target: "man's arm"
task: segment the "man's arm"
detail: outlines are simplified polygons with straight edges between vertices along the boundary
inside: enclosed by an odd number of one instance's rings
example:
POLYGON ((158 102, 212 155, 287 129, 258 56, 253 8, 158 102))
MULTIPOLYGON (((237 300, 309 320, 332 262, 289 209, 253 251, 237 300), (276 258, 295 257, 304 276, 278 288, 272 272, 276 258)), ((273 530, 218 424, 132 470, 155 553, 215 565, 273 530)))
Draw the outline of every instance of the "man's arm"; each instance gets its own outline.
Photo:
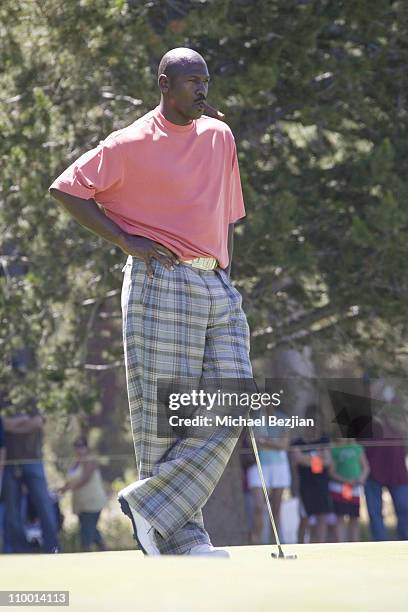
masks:
POLYGON ((120 227, 107 217, 100 209, 94 199, 86 200, 66 193, 52 187, 49 191, 54 198, 64 207, 66 211, 82 225, 99 236, 116 245, 121 247, 123 243, 123 239, 125 234, 120 227))
POLYGON ((62 494, 69 490, 73 491, 80 488, 89 481, 95 470, 98 466, 96 462, 92 460, 83 463, 82 474, 80 478, 73 481, 65 483, 58 491, 61 495, 62 494))
POLYGON ((233 243, 234 227, 234 223, 230 223, 228 227, 228 243, 227 243, 229 262, 227 268, 224 268, 227 274, 229 278, 230 276, 232 262, 233 250, 233 243))
POLYGON ((158 260, 169 269, 174 263, 178 263, 175 255, 164 246, 146 238, 139 236, 130 235, 125 232, 102 212, 94 199, 83 199, 66 193, 52 187, 49 191, 54 198, 64 207, 66 211, 82 225, 99 236, 121 248, 126 254, 143 259, 147 267, 147 271, 149 275, 153 274, 151 263, 152 257, 158 260))
POLYGON ((32 432, 43 428, 44 421, 42 415, 38 415, 31 417, 27 416, 9 417, 3 417, 3 422, 5 431, 10 433, 17 434, 21 434, 32 433, 32 432))

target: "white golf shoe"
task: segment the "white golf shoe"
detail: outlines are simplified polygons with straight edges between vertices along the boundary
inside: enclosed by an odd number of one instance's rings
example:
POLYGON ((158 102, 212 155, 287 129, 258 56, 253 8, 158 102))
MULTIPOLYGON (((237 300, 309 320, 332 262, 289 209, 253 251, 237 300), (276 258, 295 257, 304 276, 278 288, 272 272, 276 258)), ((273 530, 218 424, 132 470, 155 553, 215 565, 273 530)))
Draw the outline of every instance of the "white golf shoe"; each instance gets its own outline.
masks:
POLYGON ((193 547, 186 554, 194 556, 207 556, 225 558, 230 558, 230 554, 225 550, 221 548, 216 548, 209 544, 201 544, 193 547))
POLYGON ((133 508, 126 498, 127 494, 131 491, 134 492, 146 479, 122 489, 118 494, 118 499, 123 513, 131 519, 134 533, 133 536, 144 554, 149 555, 160 555, 155 538, 153 526, 139 513, 133 508))

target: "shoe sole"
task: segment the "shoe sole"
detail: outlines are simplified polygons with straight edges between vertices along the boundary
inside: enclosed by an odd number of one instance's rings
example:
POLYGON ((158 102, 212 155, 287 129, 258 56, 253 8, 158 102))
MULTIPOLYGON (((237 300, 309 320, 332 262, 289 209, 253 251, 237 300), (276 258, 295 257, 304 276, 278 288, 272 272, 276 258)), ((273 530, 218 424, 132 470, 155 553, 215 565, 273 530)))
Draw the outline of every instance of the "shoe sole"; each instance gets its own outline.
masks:
POLYGON ((131 511, 128 503, 124 497, 118 497, 118 500, 120 504, 122 512, 131 520, 133 528, 134 534, 133 532, 133 537, 142 551, 144 555, 148 555, 147 551, 145 550, 140 541, 137 534, 137 530, 135 522, 131 511))

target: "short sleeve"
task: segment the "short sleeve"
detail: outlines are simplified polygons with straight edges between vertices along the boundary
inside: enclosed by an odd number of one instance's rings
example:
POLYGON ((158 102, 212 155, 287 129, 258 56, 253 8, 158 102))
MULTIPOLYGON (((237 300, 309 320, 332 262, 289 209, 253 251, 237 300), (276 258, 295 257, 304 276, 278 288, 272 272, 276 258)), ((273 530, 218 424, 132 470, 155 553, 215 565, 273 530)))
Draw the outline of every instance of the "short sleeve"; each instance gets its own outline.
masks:
POLYGON ((51 185, 49 189, 54 188, 74 196, 86 199, 94 198, 99 193, 118 187, 123 183, 124 173, 124 166, 120 146, 114 139, 107 139, 99 144, 97 147, 85 153, 69 166, 51 185))
POLYGON ((246 215, 243 198, 237 155, 236 147, 234 141, 233 146, 232 167, 231 186, 230 205, 229 224, 234 223, 246 215))

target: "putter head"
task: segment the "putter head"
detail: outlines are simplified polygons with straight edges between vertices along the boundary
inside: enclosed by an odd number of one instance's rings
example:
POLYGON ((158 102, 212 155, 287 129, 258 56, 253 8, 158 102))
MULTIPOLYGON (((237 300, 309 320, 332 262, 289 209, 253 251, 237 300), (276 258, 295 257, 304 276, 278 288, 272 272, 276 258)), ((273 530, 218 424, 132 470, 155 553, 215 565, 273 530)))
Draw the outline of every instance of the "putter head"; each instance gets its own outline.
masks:
POLYGON ((271 556, 275 559, 293 560, 297 559, 297 555, 295 554, 285 555, 281 549, 279 553, 280 554, 275 553, 271 553, 271 556))

